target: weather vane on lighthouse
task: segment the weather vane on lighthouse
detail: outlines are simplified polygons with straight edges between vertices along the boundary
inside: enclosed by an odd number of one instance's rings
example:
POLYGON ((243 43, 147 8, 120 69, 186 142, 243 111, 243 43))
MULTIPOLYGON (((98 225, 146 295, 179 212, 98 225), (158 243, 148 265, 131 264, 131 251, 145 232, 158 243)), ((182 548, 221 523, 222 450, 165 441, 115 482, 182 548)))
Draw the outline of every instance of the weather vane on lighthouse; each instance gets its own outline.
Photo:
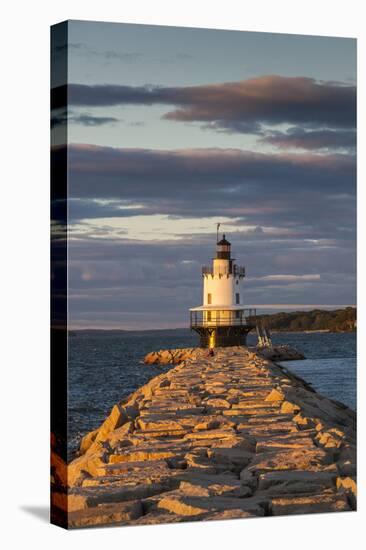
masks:
POLYGON ((216 236, 217 234, 216 243, 218 243, 219 237, 218 238, 219 234, 219 229, 221 225, 221 223, 217 223, 216 226, 217 224, 217 231, 216 236))
POLYGON ((245 309, 243 305, 243 297, 240 286, 245 276, 245 268, 234 264, 235 260, 231 256, 231 244, 224 235, 219 241, 219 229, 221 224, 217 222, 216 249, 216 255, 211 266, 203 266, 202 270, 203 284, 203 305, 190 309, 190 323, 191 329, 196 331, 200 335, 201 347, 207 347, 211 348, 241 345, 246 345, 246 338, 249 331, 256 327, 256 311, 252 309, 245 309))

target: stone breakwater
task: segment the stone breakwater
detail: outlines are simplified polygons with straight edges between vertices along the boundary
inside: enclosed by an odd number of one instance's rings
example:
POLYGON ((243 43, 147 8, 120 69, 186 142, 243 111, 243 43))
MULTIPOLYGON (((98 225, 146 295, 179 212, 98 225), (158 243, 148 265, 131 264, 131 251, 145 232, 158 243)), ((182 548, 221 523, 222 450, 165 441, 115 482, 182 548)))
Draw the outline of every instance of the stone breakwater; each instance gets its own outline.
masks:
POLYGON ((65 516, 65 524, 71 528, 106 524, 134 525, 230 518, 241 518, 319 512, 347 511, 356 509, 355 413, 342 404, 319 395, 303 380, 265 358, 244 348, 216 348, 214 357, 209 357, 206 350, 195 349, 181 362, 166 373, 158 376, 132 394, 127 400, 114 406, 110 414, 99 428, 83 437, 80 448, 80 455, 67 466, 67 483, 56 485, 52 493, 53 515, 65 516))
MULTIPOLYGON (((197 352, 199 348, 183 348, 181 349, 170 349, 151 352, 146 355, 144 359, 144 364, 177 364, 187 359, 190 359, 197 352)), ((288 346, 283 345, 281 346, 275 346, 271 348, 263 348, 259 349, 255 348, 248 348, 252 351, 256 351, 260 355, 268 359, 275 361, 300 360, 305 359, 304 355, 295 349, 288 346)), ((209 353, 207 349, 205 353, 209 353)), ((203 354, 205 351, 201 350, 203 354)))

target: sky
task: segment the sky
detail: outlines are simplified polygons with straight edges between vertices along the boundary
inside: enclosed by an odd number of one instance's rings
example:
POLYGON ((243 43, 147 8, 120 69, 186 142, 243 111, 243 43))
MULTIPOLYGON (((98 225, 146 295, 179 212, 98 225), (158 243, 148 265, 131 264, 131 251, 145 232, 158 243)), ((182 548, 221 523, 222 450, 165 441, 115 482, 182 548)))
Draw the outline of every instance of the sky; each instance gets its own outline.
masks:
POLYGON ((243 288, 245 304, 261 311, 354 305, 356 301, 356 43, 355 39, 73 21, 68 25, 68 112, 58 106, 58 94, 64 82, 54 80, 52 121, 54 144, 67 123, 68 141, 68 251, 69 327, 137 329, 187 327, 189 308, 202 304, 201 266, 208 263, 214 254, 217 221, 231 243, 236 261, 247 268, 243 288))

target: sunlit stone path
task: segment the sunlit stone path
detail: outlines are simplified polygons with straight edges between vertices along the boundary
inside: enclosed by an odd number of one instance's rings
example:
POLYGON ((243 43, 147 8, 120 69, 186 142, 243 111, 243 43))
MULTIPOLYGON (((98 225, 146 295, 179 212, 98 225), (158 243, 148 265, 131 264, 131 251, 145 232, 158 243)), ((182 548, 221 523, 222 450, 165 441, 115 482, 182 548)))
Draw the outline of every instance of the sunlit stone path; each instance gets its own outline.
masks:
MULTIPOLYGON (((356 508, 355 413, 343 405, 319 395, 302 380, 281 367, 242 347, 218 348, 213 357, 209 357, 206 350, 194 349, 185 354, 185 359, 168 372, 153 379, 123 402, 114 406, 110 415, 100 427, 83 438, 79 457, 69 464, 67 486, 53 491, 54 510, 61 514, 68 509, 68 527, 113 524, 147 524, 228 518, 238 518, 318 512, 348 511, 356 508)), ((54 480, 60 484, 55 466, 54 480)))

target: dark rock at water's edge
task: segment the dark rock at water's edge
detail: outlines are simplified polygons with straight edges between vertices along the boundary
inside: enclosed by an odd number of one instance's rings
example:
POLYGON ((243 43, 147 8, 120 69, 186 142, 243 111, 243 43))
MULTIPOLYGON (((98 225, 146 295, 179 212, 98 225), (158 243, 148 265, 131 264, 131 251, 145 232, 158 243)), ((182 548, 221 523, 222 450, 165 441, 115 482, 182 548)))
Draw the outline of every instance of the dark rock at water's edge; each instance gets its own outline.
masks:
POLYGON ((262 356, 273 361, 285 361, 304 360, 305 358, 304 354, 292 347, 283 345, 284 346, 275 346, 268 348, 257 348, 257 352, 262 356))

